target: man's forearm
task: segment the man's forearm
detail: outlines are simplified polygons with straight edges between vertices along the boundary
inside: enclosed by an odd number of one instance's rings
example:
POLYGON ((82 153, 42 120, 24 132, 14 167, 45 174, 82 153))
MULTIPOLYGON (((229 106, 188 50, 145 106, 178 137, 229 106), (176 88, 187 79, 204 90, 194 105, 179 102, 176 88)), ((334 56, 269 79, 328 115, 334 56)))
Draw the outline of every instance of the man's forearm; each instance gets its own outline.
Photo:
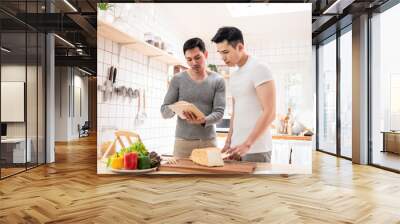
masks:
POLYGON ((220 121, 223 117, 226 104, 225 95, 225 85, 223 80, 221 80, 218 86, 214 95, 213 103, 212 107, 213 107, 211 114, 210 114, 206 116, 204 126, 210 126, 215 124, 220 121))
POLYGON ((205 126, 209 126, 215 124, 223 118, 224 112, 224 108, 216 108, 214 111, 205 118, 205 122, 204 124, 205 126))
POLYGON ((168 89, 167 94, 166 94, 162 105, 161 106, 160 111, 164 119, 171 118, 172 118, 175 114, 168 106, 178 101, 178 97, 179 95, 177 87, 175 87, 175 80, 173 79, 168 89))
POLYGON ((164 103, 161 107, 160 113, 161 111, 162 116, 164 119, 171 118, 176 114, 168 107, 170 105, 165 104, 164 103))

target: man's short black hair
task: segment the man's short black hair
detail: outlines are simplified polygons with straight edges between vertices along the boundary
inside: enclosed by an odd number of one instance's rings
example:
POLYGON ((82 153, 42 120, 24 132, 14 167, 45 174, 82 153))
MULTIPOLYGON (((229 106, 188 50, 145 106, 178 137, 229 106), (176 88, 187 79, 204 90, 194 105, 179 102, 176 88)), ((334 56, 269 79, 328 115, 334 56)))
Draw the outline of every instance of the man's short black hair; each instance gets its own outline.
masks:
POLYGON ((237 44, 240 43, 244 44, 243 36, 241 31, 238 28, 234 27, 220 27, 214 37, 212 38, 212 42, 216 43, 220 43, 226 40, 231 46, 236 47, 237 44))
POLYGON ((183 46, 183 53, 185 54, 186 51, 198 47, 201 52, 202 50, 203 54, 206 50, 204 42, 199 38, 195 37, 197 38, 192 38, 186 41, 183 46))

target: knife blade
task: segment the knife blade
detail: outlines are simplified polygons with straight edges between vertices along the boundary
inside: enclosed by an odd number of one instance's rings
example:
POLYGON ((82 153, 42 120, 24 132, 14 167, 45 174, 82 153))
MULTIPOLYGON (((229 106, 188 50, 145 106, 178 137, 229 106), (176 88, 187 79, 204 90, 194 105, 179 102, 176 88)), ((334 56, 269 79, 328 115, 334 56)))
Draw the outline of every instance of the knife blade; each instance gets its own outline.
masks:
POLYGON ((114 68, 112 65, 109 70, 108 80, 112 81, 113 70, 114 68))

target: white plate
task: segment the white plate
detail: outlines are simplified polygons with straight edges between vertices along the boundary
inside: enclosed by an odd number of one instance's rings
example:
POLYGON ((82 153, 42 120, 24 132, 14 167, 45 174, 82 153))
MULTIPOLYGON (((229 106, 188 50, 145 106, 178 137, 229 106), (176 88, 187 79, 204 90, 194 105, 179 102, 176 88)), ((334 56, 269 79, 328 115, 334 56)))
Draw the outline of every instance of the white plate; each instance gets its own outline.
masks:
POLYGON ((133 170, 119 169, 114 169, 110 168, 111 171, 118 173, 129 173, 138 174, 152 172, 157 170, 157 167, 153 167, 155 168, 145 169, 137 169, 133 170))

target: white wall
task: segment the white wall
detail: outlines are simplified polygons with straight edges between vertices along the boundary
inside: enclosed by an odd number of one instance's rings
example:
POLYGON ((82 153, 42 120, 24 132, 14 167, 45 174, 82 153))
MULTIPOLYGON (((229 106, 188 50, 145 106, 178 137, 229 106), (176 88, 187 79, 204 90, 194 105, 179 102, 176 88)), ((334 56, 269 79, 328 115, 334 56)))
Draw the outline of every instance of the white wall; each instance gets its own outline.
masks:
POLYGON ((74 112, 73 114, 73 118, 71 120, 71 126, 72 128, 70 134, 73 138, 77 138, 79 137, 78 128, 77 130, 78 124, 81 126, 86 122, 84 121, 88 121, 88 77, 83 76, 79 75, 82 74, 77 70, 75 70, 74 81, 74 90, 73 94, 75 94, 76 95, 71 97, 75 100, 74 105, 75 114, 74 112), (77 100, 80 100, 81 113, 80 112, 78 107, 79 103, 77 100), (78 91, 80 88, 80 99, 78 97, 78 91))
MULTIPOLYGON (((2 69, 1 74, 1 80, 4 81, 14 81, 25 82, 26 84, 25 74, 26 76, 26 69, 28 69, 28 71, 32 70, 33 68, 28 66, 27 68, 23 65, 2 65, 1 68, 2 69)), ((7 136, 10 137, 25 137, 25 129, 26 123, 24 122, 12 122, 7 124, 7 136)), ((1 110, 6 110, 9 108, 1 108, 1 110)))
MULTIPOLYGON (((26 67, 21 65, 2 65, 1 68, 1 80, 4 81, 17 81, 26 82, 25 77, 26 71, 26 67)), ((16 123, 7 123, 7 137, 25 137, 25 129, 26 125, 25 122, 18 122, 16 123)), ((5 110, 8 108, 1 108, 1 110, 5 110)))
POLYGON ((55 67, 55 87, 56 85, 55 92, 55 141, 68 141, 68 128, 69 106, 68 99, 69 101, 68 90, 69 82, 70 84, 68 73, 68 67, 55 67))
MULTIPOLYGON (((1 81, 12 81, 25 82, 27 91, 26 98, 26 108, 21 109, 26 110, 27 118, 26 122, 7 122, 7 137, 14 138, 24 138, 25 134, 29 140, 30 138, 32 161, 36 163, 37 153, 39 153, 39 163, 43 163, 44 157, 44 125, 45 125, 43 112, 44 106, 44 97, 43 80, 42 67, 19 65, 21 64, 5 64, 1 66, 1 81)), ((10 110, 10 108, 1 108, 1 110, 10 110)))
POLYGON ((81 76, 82 74, 79 70, 69 67, 56 67, 55 72, 55 84, 56 88, 55 95, 55 141, 68 141, 79 138, 77 128, 78 124, 83 125, 84 122, 88 120, 88 77, 81 76), (74 111, 74 103, 79 103, 73 100, 77 100, 74 94, 78 94, 74 91, 76 86, 81 89, 81 95, 82 115, 76 110, 74 111))

